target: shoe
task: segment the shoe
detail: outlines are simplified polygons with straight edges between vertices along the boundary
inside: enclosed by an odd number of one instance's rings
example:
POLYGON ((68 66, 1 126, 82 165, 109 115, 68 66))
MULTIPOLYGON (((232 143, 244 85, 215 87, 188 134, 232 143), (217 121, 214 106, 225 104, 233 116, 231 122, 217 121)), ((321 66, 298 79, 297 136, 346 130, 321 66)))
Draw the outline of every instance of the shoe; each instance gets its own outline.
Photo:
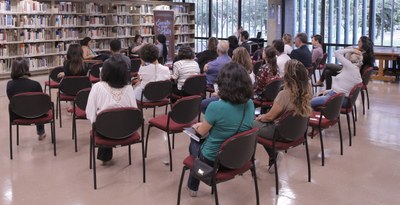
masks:
POLYGON ((189 195, 192 197, 197 197, 197 191, 195 191, 191 190, 188 186, 187 188, 189 192, 189 195))
POLYGON ((38 136, 38 140, 41 141, 45 139, 46 137, 46 133, 44 133, 39 135, 38 136))
MULTIPOLYGON (((277 152, 275 160, 276 160, 276 165, 278 169, 282 158, 282 154, 281 152, 277 152)), ((268 169, 268 171, 270 174, 274 174, 275 172, 275 166, 274 168, 275 164, 273 160, 272 162, 271 160, 270 165, 268 169)))
POLYGON ((317 130, 313 130, 307 134, 308 136, 313 137, 318 135, 319 133, 319 131, 317 130))

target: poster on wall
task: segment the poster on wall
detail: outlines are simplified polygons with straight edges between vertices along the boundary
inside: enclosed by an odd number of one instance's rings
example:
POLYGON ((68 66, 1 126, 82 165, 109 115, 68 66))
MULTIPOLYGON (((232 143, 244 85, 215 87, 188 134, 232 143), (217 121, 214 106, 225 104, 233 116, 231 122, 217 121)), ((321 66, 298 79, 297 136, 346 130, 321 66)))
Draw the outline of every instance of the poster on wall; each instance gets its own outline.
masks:
POLYGON ((164 34, 166 37, 166 42, 168 49, 168 55, 167 60, 172 60, 174 57, 174 52, 175 54, 174 47, 175 49, 174 42, 175 39, 174 34, 174 11, 168 10, 153 10, 154 18, 154 33, 156 37, 159 34, 164 34))

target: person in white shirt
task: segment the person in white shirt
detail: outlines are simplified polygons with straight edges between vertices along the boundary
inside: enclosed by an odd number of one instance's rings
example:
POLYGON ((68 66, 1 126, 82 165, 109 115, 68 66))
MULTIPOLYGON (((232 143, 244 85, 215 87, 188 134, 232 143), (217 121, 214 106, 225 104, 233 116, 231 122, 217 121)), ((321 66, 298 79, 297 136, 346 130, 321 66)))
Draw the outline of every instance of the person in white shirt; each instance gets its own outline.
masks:
MULTIPOLYGON (((104 62, 101 74, 101 81, 93 85, 88 98, 86 109, 86 115, 88 120, 93 124, 96 120, 97 115, 104 110, 114 108, 128 107, 132 107, 136 108, 137 106, 136 100, 132 86, 130 84, 130 79, 127 65, 121 55, 114 55, 104 62)), ((97 159, 101 160, 104 162, 108 161, 112 159, 112 148, 99 148, 97 156, 97 159)))
MULTIPOLYGON (((331 96, 337 93, 343 93, 348 96, 352 88, 357 84, 363 82, 359 71, 363 61, 363 57, 361 52, 357 49, 351 48, 345 48, 347 49, 342 49, 335 51, 335 57, 343 66, 342 70, 337 76, 333 78, 332 89, 321 92, 321 96, 315 97, 311 100, 311 106, 314 108, 318 106, 323 105, 329 98, 331 96)), ((347 102, 346 98, 343 102, 342 106, 346 106, 348 102, 347 102)))
MULTIPOLYGON (((141 95, 144 88, 149 82, 168 80, 170 79, 170 72, 168 67, 159 64, 158 59, 159 50, 155 45, 151 44, 145 44, 140 51, 140 57, 142 61, 142 64, 138 72, 138 77, 139 81, 135 85, 136 87, 134 88, 136 99, 141 99, 141 95)), ((143 101, 149 101, 144 98, 143 101)))
POLYGON ((280 76, 284 76, 285 64, 285 63, 291 59, 285 52, 284 54, 284 46, 285 46, 283 41, 279 39, 272 41, 272 44, 275 49, 276 49, 277 53, 277 62, 279 73, 280 76))
POLYGON ((289 55, 289 53, 290 55, 293 49, 293 42, 292 35, 287 33, 284 33, 282 37, 282 41, 283 41, 285 45, 284 46, 284 53, 289 55))
POLYGON ((200 69, 198 64, 194 59, 194 52, 189 46, 185 45, 179 49, 178 54, 178 61, 176 61, 173 65, 173 73, 170 77, 175 80, 177 84, 173 91, 175 94, 180 95, 184 94, 181 90, 183 85, 187 78, 191 76, 196 75, 200 73, 200 69))

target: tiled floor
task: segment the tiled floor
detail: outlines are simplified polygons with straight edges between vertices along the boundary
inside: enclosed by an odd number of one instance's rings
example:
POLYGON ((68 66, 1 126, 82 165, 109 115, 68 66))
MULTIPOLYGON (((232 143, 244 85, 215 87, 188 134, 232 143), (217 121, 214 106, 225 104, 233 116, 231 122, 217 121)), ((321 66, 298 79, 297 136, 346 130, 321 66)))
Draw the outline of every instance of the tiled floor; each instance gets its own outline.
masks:
MULTIPOLYGON (((9 160, 8 135, 8 100, 5 94, 6 81, 0 81, 0 132, 1 136, 0 163, 0 205, 17 204, 56 204, 60 205, 85 204, 176 204, 177 189, 182 166, 182 161, 188 154, 188 137, 178 134, 175 150, 173 150, 174 168, 173 173, 162 163, 169 158, 164 134, 156 129, 152 129, 149 144, 149 152, 146 160, 147 182, 142 184, 142 165, 140 155, 140 145, 133 146, 133 166, 128 166, 127 148, 119 148, 114 153, 112 165, 103 166, 98 163, 98 190, 93 190, 93 181, 92 172, 89 168, 89 142, 88 131, 91 127, 87 121, 78 121, 78 153, 74 152, 73 142, 71 138, 71 116, 63 110, 63 128, 57 127, 57 156, 54 158, 49 136, 45 141, 38 141, 33 126, 21 128, 19 148, 14 144, 14 160, 9 160)), ((266 165, 268 157, 260 145, 255 156, 258 160, 257 169, 261 204, 399 204, 398 196, 400 188, 400 138, 398 134, 400 122, 400 90, 398 84, 371 82, 370 87, 371 108, 362 116, 360 100, 358 103, 357 136, 353 138, 353 146, 349 148, 346 118, 342 115, 343 134, 345 142, 344 156, 340 156, 337 126, 325 131, 326 163, 323 168, 319 157, 320 149, 319 138, 309 139, 312 168, 312 183, 307 182, 307 173, 305 153, 302 146, 291 150, 284 155, 280 168, 280 196, 275 195, 274 175, 268 174, 266 165)), ((220 204, 255 204, 255 195, 250 174, 242 176, 218 186, 220 200, 220 204)), ((202 184, 197 198, 190 198, 186 189, 182 193, 182 204, 213 204, 213 197, 210 193, 210 188, 202 184)), ((152 115, 151 110, 147 110, 144 115, 148 120, 152 115)), ((33 78, 44 83, 45 75, 33 78)), ((161 113, 163 109, 159 109, 157 113, 161 113)), ((51 130, 46 126, 47 133, 51 130)))

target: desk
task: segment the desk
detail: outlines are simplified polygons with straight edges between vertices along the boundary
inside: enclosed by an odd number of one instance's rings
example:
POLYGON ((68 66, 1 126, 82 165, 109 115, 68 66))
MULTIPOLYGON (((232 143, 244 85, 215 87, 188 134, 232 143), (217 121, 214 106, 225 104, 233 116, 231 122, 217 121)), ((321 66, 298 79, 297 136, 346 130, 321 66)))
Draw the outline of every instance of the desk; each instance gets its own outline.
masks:
POLYGON ((374 52, 376 60, 378 60, 379 63, 378 68, 378 74, 376 75, 371 76, 371 79, 387 81, 394 82, 395 80, 395 76, 385 76, 384 73, 384 69, 385 61, 394 60, 398 60, 396 59, 400 57, 400 52, 396 49, 394 52, 393 48, 387 47, 375 47, 374 50, 374 52))

